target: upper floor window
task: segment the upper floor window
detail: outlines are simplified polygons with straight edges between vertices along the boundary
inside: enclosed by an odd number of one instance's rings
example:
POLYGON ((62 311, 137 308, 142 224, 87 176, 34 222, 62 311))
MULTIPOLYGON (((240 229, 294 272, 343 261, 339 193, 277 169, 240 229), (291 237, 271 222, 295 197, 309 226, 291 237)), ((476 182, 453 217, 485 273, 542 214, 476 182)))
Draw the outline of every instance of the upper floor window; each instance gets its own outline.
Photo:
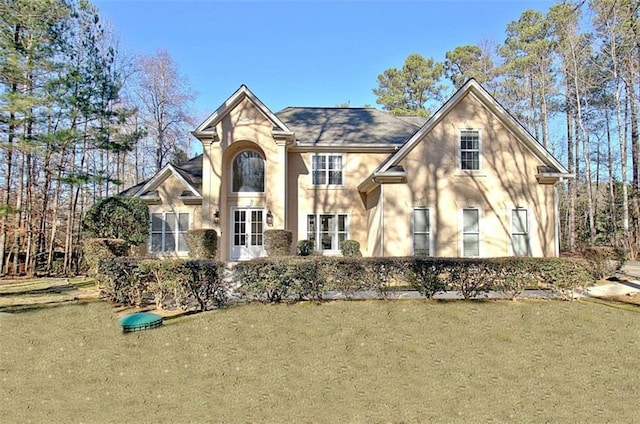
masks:
POLYGON ((186 235, 189 229, 189 225, 190 217, 188 213, 161 212, 163 213, 151 213, 151 227, 150 252, 156 253, 163 252, 183 252, 188 251, 186 240, 186 235))
POLYGON ((480 134, 478 130, 462 130, 460 133, 460 165, 462 170, 480 170, 480 134))
POLYGON ((312 185, 343 185, 343 159, 342 155, 330 154, 314 154, 312 157, 312 185))
POLYGON ((265 168, 265 161, 261 154, 255 151, 250 150, 246 150, 237 155, 233 161, 232 170, 232 192, 255 192, 260 193, 264 192, 265 168))

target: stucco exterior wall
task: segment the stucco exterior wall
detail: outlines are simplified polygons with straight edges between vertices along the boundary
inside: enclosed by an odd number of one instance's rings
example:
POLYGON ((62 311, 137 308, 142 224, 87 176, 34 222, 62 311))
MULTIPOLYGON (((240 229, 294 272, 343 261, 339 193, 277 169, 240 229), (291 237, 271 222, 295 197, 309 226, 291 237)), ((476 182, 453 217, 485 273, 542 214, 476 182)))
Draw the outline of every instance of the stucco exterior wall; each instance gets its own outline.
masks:
POLYGON ((265 211, 271 211, 273 215, 273 225, 269 228, 285 228, 286 209, 285 211, 286 175, 287 169, 285 147, 282 143, 276 142, 272 134, 273 124, 249 100, 244 99, 217 123, 216 128, 219 140, 205 145, 203 159, 203 198, 202 221, 206 228, 215 228, 219 235, 219 253, 222 260, 231 259, 229 250, 231 227, 231 216, 233 208, 259 208, 265 211), (231 185, 232 163, 237 154, 245 150, 258 151, 265 159, 265 193, 233 193, 231 185), (214 215, 217 209, 220 214, 219 222, 215 222, 214 215))
MULTIPOLYGON (((202 209, 201 205, 192 205, 186 204, 180 199, 180 195, 187 189, 182 182, 178 180, 175 176, 171 175, 162 182, 156 188, 160 202, 148 205, 150 215, 153 213, 189 213, 189 229, 202 228, 202 209)), ((188 252, 178 252, 174 253, 154 253, 154 256, 165 257, 188 257, 188 252)), ((149 249, 150 237, 149 242, 145 244, 138 246, 137 253, 143 256, 149 254, 149 249)))
POLYGON ((408 175, 407 184, 389 184, 384 187, 384 247, 386 255, 412 255, 412 210, 416 207, 430 207, 433 255, 445 257, 462 256, 462 209, 467 207, 480 209, 480 257, 511 256, 511 210, 517 207, 525 208, 529 211, 531 256, 555 256, 554 189, 552 185, 541 185, 536 181, 537 167, 542 164, 524 144, 518 141, 496 116, 470 93, 407 155, 401 163, 408 175), (480 130, 481 143, 481 165, 479 171, 461 171, 459 164, 459 131, 464 129, 480 130))
POLYGON ((381 162, 388 157, 390 153, 370 153, 334 152, 322 151, 321 153, 339 154, 343 156, 343 186, 313 186, 312 181, 312 155, 321 152, 308 151, 289 153, 289 206, 289 228, 294 232, 293 237, 294 241, 307 239, 307 214, 335 213, 348 215, 349 238, 359 242, 363 256, 370 256, 374 255, 375 244, 369 245, 369 229, 368 225, 372 214, 368 209, 375 208, 375 204, 365 205, 365 199, 358 191, 357 187, 366 177, 370 175, 381 162))

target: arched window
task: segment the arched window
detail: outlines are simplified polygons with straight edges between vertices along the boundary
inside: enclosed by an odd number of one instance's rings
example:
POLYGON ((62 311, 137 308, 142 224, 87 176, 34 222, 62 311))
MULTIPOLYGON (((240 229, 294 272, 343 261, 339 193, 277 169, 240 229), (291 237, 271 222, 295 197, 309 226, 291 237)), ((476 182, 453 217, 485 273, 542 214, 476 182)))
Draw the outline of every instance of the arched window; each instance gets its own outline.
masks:
POLYGON ((256 151, 247 150, 242 152, 235 157, 232 167, 233 178, 232 187, 233 192, 264 192, 265 162, 264 158, 256 151))

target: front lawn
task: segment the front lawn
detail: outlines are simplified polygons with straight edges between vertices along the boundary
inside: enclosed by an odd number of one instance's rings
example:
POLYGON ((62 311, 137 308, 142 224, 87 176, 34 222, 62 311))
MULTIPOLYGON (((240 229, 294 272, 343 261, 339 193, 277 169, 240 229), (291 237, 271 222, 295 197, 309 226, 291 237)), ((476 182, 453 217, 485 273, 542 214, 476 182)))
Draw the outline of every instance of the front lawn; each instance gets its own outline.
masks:
POLYGON ((591 302, 532 301, 520 302, 339 301, 320 304, 268 305, 252 304, 168 320, 163 328, 122 335, 113 308, 105 303, 78 304, 27 310, 0 318, 0 422, 275 422, 403 422, 407 423, 442 422, 640 422, 640 334, 638 313, 591 302))

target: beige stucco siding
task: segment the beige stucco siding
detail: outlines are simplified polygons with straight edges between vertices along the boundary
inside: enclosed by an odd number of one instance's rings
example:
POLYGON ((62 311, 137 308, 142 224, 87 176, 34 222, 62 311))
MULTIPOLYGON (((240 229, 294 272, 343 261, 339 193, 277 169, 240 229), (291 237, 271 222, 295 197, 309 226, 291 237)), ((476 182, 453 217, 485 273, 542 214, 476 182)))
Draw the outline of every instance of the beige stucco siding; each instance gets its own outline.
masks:
MULTIPOLYGON (((289 154, 289 205, 290 227, 294 232, 294 240, 301 240, 307 238, 307 215, 329 213, 347 214, 349 223, 349 238, 356 240, 360 243, 362 254, 370 257, 375 244, 369 245, 369 231, 368 223, 372 220, 371 213, 365 205, 365 198, 358 191, 357 187, 390 153, 315 152, 307 151, 289 154), (311 172, 312 166, 312 156, 317 153, 325 153, 343 155, 343 186, 313 186, 311 172)), ((370 204, 369 208, 375 208, 375 204, 370 204)))
MULTIPOLYGON (((201 211, 202 209, 201 205, 191 205, 185 204, 180 198, 181 194, 187 189, 184 184, 173 175, 169 175, 165 180, 160 183, 156 189, 158 193, 159 202, 148 205, 150 215, 154 213, 189 213, 189 229, 202 228, 201 211)), ((153 255, 167 257, 188 257, 188 252, 155 254, 153 255)), ((149 243, 138 246, 137 253, 141 255, 145 255, 149 253, 149 249, 150 237, 149 243)))
POLYGON ((412 255, 412 210, 416 207, 430 207, 433 256, 461 256, 462 209, 467 207, 480 209, 480 257, 511 256, 511 211, 516 207, 526 208, 529 212, 531 252, 533 256, 555 256, 554 190, 552 185, 541 185, 536 181, 537 167, 542 164, 530 150, 514 136, 492 112, 470 93, 400 162, 407 173, 408 182, 404 184, 388 184, 383 189, 385 254, 390 255, 412 255), (461 171, 459 164, 459 131, 464 129, 479 130, 481 139, 481 165, 479 171, 461 171))
POLYGON ((285 206, 285 196, 287 181, 286 145, 276 141, 272 135, 273 123, 268 119, 249 100, 244 99, 217 123, 216 129, 219 139, 205 145, 203 160, 203 199, 202 222, 205 227, 217 229, 220 238, 219 247, 221 259, 227 260, 231 257, 229 251, 231 228, 231 215, 234 208, 259 208, 273 213, 273 225, 269 228, 285 228, 286 213, 285 206), (239 153, 246 150, 258 151, 265 159, 265 193, 233 193, 231 185, 232 167, 233 160, 239 153), (216 209, 220 214, 219 222, 215 222, 214 216, 216 209))

